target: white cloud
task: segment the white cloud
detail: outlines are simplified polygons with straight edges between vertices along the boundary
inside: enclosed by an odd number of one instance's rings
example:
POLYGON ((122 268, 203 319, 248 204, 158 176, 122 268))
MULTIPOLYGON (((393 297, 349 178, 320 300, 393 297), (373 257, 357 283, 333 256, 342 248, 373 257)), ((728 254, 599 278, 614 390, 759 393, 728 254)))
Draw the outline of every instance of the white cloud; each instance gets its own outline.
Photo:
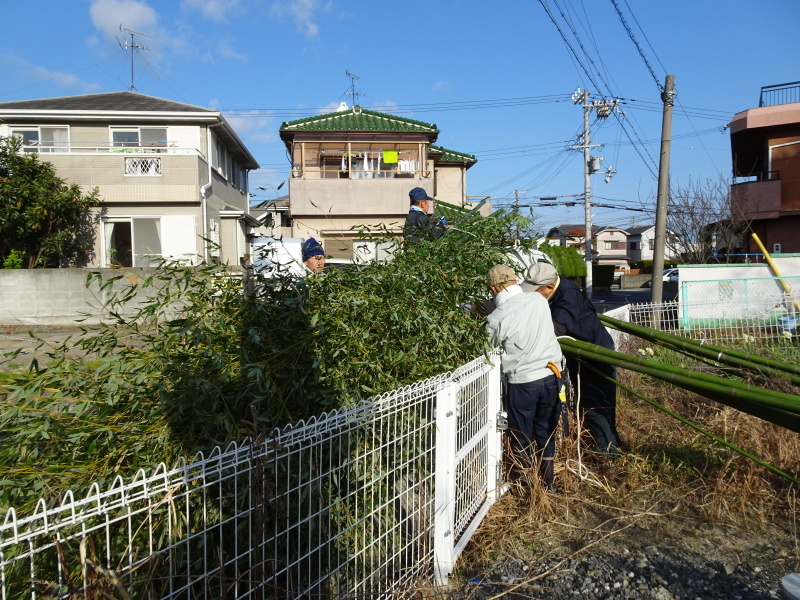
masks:
POLYGON ((315 37, 319 32, 319 26, 315 23, 318 12, 322 12, 329 9, 329 4, 322 5, 318 0, 278 0, 273 6, 274 13, 280 17, 289 17, 294 20, 299 29, 309 38, 315 37))
POLYGON ((250 112, 237 115, 225 115, 226 119, 236 133, 246 142, 250 142, 263 143, 275 141, 275 131, 274 117, 255 112, 250 112))
POLYGON ((450 81, 446 80, 440 80, 433 85, 432 91, 436 92, 451 91, 451 85, 450 81))
POLYGON ((92 93, 101 91, 101 86, 97 84, 83 80, 72 74, 54 71, 35 65, 27 60, 10 53, 0 55, 0 63, 8 66, 16 70, 20 78, 38 83, 46 83, 51 82, 64 89, 72 92, 87 93, 92 93))
POLYGON ((224 40, 220 40, 217 44, 217 52, 220 57, 227 59, 235 60, 241 62, 247 62, 248 56, 240 53, 236 51, 224 40))
POLYGON ((136 0, 94 0, 90 8, 90 14, 93 25, 108 39, 113 40, 121 37, 120 26, 149 35, 154 35, 158 22, 158 16, 155 10, 143 2, 136 0))
POLYGON ((396 102, 389 100, 373 103, 373 110, 377 111, 391 114, 395 112, 398 106, 396 102))
POLYGON ((181 6, 185 10, 196 10, 202 13, 206 18, 217 21, 222 22, 227 20, 227 14, 239 4, 239 0, 182 0, 181 6))

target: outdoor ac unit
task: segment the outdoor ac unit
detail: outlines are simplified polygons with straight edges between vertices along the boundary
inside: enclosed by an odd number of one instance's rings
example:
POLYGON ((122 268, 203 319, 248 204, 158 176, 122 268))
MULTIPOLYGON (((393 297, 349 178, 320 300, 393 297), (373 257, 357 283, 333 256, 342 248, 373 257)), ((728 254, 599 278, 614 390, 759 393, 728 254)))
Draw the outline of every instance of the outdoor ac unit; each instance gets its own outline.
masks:
POLYGON ((779 243, 775 243, 773 244, 772 253, 781 253, 781 244, 779 243))

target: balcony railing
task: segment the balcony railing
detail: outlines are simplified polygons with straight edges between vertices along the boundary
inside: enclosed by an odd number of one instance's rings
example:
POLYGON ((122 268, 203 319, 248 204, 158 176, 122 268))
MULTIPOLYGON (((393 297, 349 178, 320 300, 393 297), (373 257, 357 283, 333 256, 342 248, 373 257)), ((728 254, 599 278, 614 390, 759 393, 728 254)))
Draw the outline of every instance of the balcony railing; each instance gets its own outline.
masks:
MULTIPOLYGON (((350 170, 338 168, 310 167, 306 166, 305 168, 296 165, 292 169, 292 178, 319 179, 380 179, 411 178, 420 177, 421 172, 418 168, 396 169, 372 169, 368 170, 362 169, 354 169, 350 170)), ((427 176, 427 170, 423 176, 427 176)))
POLYGON ((800 81, 762 87, 760 96, 759 107, 772 106, 791 103, 800 102, 800 81))
POLYGON ((777 181, 781 179, 779 170, 775 170, 771 171, 763 171, 750 173, 745 175, 743 174, 738 174, 733 177, 733 184, 736 185, 746 183, 769 181, 777 181))
POLYGON ((54 154, 66 154, 70 153, 93 154, 159 154, 182 155, 195 155, 205 160, 207 159, 197 148, 189 147, 179 147, 175 145, 159 146, 114 146, 110 143, 94 145, 75 145, 65 142, 48 143, 44 142, 38 142, 20 147, 23 152, 32 152, 54 154))

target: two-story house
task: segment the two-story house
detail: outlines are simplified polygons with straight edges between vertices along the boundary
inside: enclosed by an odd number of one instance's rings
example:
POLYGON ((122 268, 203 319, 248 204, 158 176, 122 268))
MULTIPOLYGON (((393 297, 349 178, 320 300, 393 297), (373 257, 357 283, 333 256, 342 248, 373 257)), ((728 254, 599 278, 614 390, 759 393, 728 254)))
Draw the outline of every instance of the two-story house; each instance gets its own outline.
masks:
MULTIPOLYGON (((628 253, 627 234, 624 230, 611 226, 602 226, 592 225, 592 262, 601 265, 611 264, 615 266, 615 271, 626 272, 629 268, 630 257, 628 253)), ((585 256, 585 235, 586 229, 584 224, 561 224, 549 230, 545 237, 547 242, 552 245, 569 246, 575 248, 581 256, 585 256)))
MULTIPOLYGON (((645 225, 643 226, 635 226, 627 229, 628 253, 630 257, 630 265, 633 266, 640 261, 649 261, 653 260, 655 244, 655 225, 645 225)), ((667 228, 666 232, 665 251, 665 260, 674 261, 679 261, 684 251, 680 238, 673 232, 667 228)))
POLYGON ((612 226, 602 226, 595 232, 596 244, 596 254, 594 262, 600 265, 613 265, 616 273, 622 273, 627 272, 630 267, 630 256, 628 252, 627 236, 627 232, 620 228, 612 226))
MULTIPOLYGON (((800 237, 796 234, 800 226, 800 82, 762 87, 759 106, 736 114, 730 124, 730 130, 734 183, 731 187, 732 212, 735 218, 741 217, 748 221, 769 252, 800 252, 800 237)), ((744 252, 755 253, 761 252, 748 236, 744 252)))
MULTIPOLYGON (((586 229, 584 224, 562 224, 550 229, 545 237, 547 242, 551 245, 573 247, 583 256, 585 252, 585 233, 586 229)), ((593 224, 592 229, 592 251, 594 256, 597 250, 595 237, 600 227, 593 224)))
POLYGON ((364 109, 358 106, 349 108, 343 103, 336 112, 284 123, 280 126, 280 135, 285 144, 292 163, 289 186, 292 238, 316 237, 323 245, 327 255, 345 260, 354 258, 353 247, 365 236, 358 232, 361 228, 384 229, 395 236, 400 233, 409 209, 409 190, 421 186, 436 199, 462 207, 471 206, 466 194, 466 171, 477 162, 474 156, 456 152, 433 145, 440 133, 436 125, 364 109))
POLYGON ((248 252, 247 239, 248 228, 259 224, 248 212, 248 173, 259 165, 220 112, 128 91, 0 103, 0 136, 19 136, 25 152, 39 152, 67 182, 78 184, 86 193, 97 186, 102 204, 95 212, 96 232, 94 249, 85 266, 95 267, 115 265, 145 267, 161 257, 181 260, 191 265, 204 258, 234 265, 248 252))

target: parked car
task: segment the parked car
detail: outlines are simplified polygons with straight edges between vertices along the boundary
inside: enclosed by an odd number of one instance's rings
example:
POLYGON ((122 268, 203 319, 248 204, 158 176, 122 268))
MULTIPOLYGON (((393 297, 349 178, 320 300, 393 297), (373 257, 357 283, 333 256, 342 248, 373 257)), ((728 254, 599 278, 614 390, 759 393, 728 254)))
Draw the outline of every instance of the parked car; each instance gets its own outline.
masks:
POLYGON ((678 272, 678 268, 672 268, 664 270, 663 275, 663 282, 679 282, 678 272))

